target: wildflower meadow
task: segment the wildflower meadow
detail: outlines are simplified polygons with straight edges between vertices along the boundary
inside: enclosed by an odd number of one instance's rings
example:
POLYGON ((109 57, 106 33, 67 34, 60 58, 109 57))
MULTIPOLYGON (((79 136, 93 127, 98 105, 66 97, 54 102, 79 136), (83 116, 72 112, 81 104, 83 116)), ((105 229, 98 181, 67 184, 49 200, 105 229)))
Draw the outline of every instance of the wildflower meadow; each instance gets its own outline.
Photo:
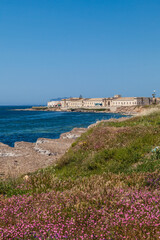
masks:
POLYGON ((92 239, 97 240, 120 240, 124 239, 133 240, 139 240, 143 239, 150 240, 155 240, 160 239, 160 159, 159 154, 151 149, 159 149, 160 141, 160 114, 154 114, 147 116, 132 119, 122 122, 108 123, 102 124, 90 130, 74 143, 71 148, 61 160, 54 166, 15 179, 10 179, 0 182, 0 239, 5 240, 31 239, 48 240, 53 239, 88 240, 92 239), (99 136, 103 133, 103 137, 99 136))

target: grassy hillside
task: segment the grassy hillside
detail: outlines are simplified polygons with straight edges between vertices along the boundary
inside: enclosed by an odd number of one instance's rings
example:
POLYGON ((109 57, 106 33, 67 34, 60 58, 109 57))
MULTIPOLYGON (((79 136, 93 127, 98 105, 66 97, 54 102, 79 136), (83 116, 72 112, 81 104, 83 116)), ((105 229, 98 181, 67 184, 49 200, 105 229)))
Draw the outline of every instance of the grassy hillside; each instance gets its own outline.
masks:
POLYGON ((160 169, 159 160, 159 151, 152 153, 151 150, 155 147, 160 145, 160 114, 159 113, 154 113, 148 116, 136 117, 120 122, 102 122, 97 126, 88 130, 88 132, 82 135, 72 146, 72 147, 65 156, 61 158, 54 169, 57 176, 62 177, 70 177, 74 179, 83 176, 89 176, 95 174, 99 174, 111 172, 116 174, 120 173, 143 172, 159 170, 160 169))
POLYGON ((63 157, 59 160, 55 166, 40 170, 36 173, 30 174, 25 179, 23 176, 17 179, 10 179, 0 183, 0 239, 29 239, 118 239, 159 239, 160 233, 160 157, 160 149, 155 147, 160 146, 160 112, 156 112, 146 116, 136 117, 122 121, 103 122, 96 126, 90 129, 77 140, 63 157))

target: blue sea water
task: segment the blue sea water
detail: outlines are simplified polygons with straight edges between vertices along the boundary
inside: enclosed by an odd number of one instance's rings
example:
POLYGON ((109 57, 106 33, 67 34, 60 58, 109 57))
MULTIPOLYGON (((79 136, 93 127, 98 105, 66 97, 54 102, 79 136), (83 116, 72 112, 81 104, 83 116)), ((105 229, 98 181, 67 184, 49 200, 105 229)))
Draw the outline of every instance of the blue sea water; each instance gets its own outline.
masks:
POLYGON ((90 113, 68 112, 55 112, 33 111, 18 111, 14 109, 28 108, 30 106, 21 106, 17 107, 9 106, 0 107, 0 142, 7 144, 10 146, 14 146, 14 143, 18 141, 36 142, 37 138, 49 138, 54 139, 59 138, 60 134, 71 130, 75 127, 87 127, 91 124, 96 122, 98 120, 114 118, 119 118, 123 116, 119 114, 105 113, 90 113))

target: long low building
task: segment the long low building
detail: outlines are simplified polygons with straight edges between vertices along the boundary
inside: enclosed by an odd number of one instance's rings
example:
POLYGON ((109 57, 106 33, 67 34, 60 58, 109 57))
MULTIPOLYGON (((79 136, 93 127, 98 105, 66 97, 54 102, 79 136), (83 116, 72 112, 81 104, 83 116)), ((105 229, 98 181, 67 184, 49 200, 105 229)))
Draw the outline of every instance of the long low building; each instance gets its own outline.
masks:
POLYGON ((66 99, 63 99, 59 101, 52 101, 48 102, 48 107, 58 107, 66 109, 83 108, 107 108, 111 106, 111 103, 112 99, 110 98, 70 98, 66 99))
POLYGON ((48 102, 48 107, 66 109, 86 108, 89 109, 105 108, 107 109, 120 107, 124 106, 128 107, 129 106, 141 106, 148 105, 152 104, 152 98, 146 97, 121 97, 121 95, 115 95, 114 97, 110 98, 73 98, 63 99, 59 101, 52 101, 48 102))
POLYGON ((152 103, 152 99, 151 98, 143 97, 118 97, 120 98, 116 98, 112 100, 112 106, 118 107, 125 106, 137 106, 150 105, 152 103))

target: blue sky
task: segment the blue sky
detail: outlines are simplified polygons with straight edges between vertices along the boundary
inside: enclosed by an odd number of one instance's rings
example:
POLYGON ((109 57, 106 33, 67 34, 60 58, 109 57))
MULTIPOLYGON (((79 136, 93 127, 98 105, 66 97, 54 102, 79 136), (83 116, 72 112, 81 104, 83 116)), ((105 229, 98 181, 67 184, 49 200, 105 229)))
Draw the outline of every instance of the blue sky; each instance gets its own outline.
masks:
POLYGON ((124 96, 150 96, 155 88, 159 97, 160 93, 160 61, 160 0, 22 0, 0 0, 0 105, 9 104, 44 104, 51 98, 70 96, 78 96, 81 94, 85 97, 108 97, 118 93, 124 96))

